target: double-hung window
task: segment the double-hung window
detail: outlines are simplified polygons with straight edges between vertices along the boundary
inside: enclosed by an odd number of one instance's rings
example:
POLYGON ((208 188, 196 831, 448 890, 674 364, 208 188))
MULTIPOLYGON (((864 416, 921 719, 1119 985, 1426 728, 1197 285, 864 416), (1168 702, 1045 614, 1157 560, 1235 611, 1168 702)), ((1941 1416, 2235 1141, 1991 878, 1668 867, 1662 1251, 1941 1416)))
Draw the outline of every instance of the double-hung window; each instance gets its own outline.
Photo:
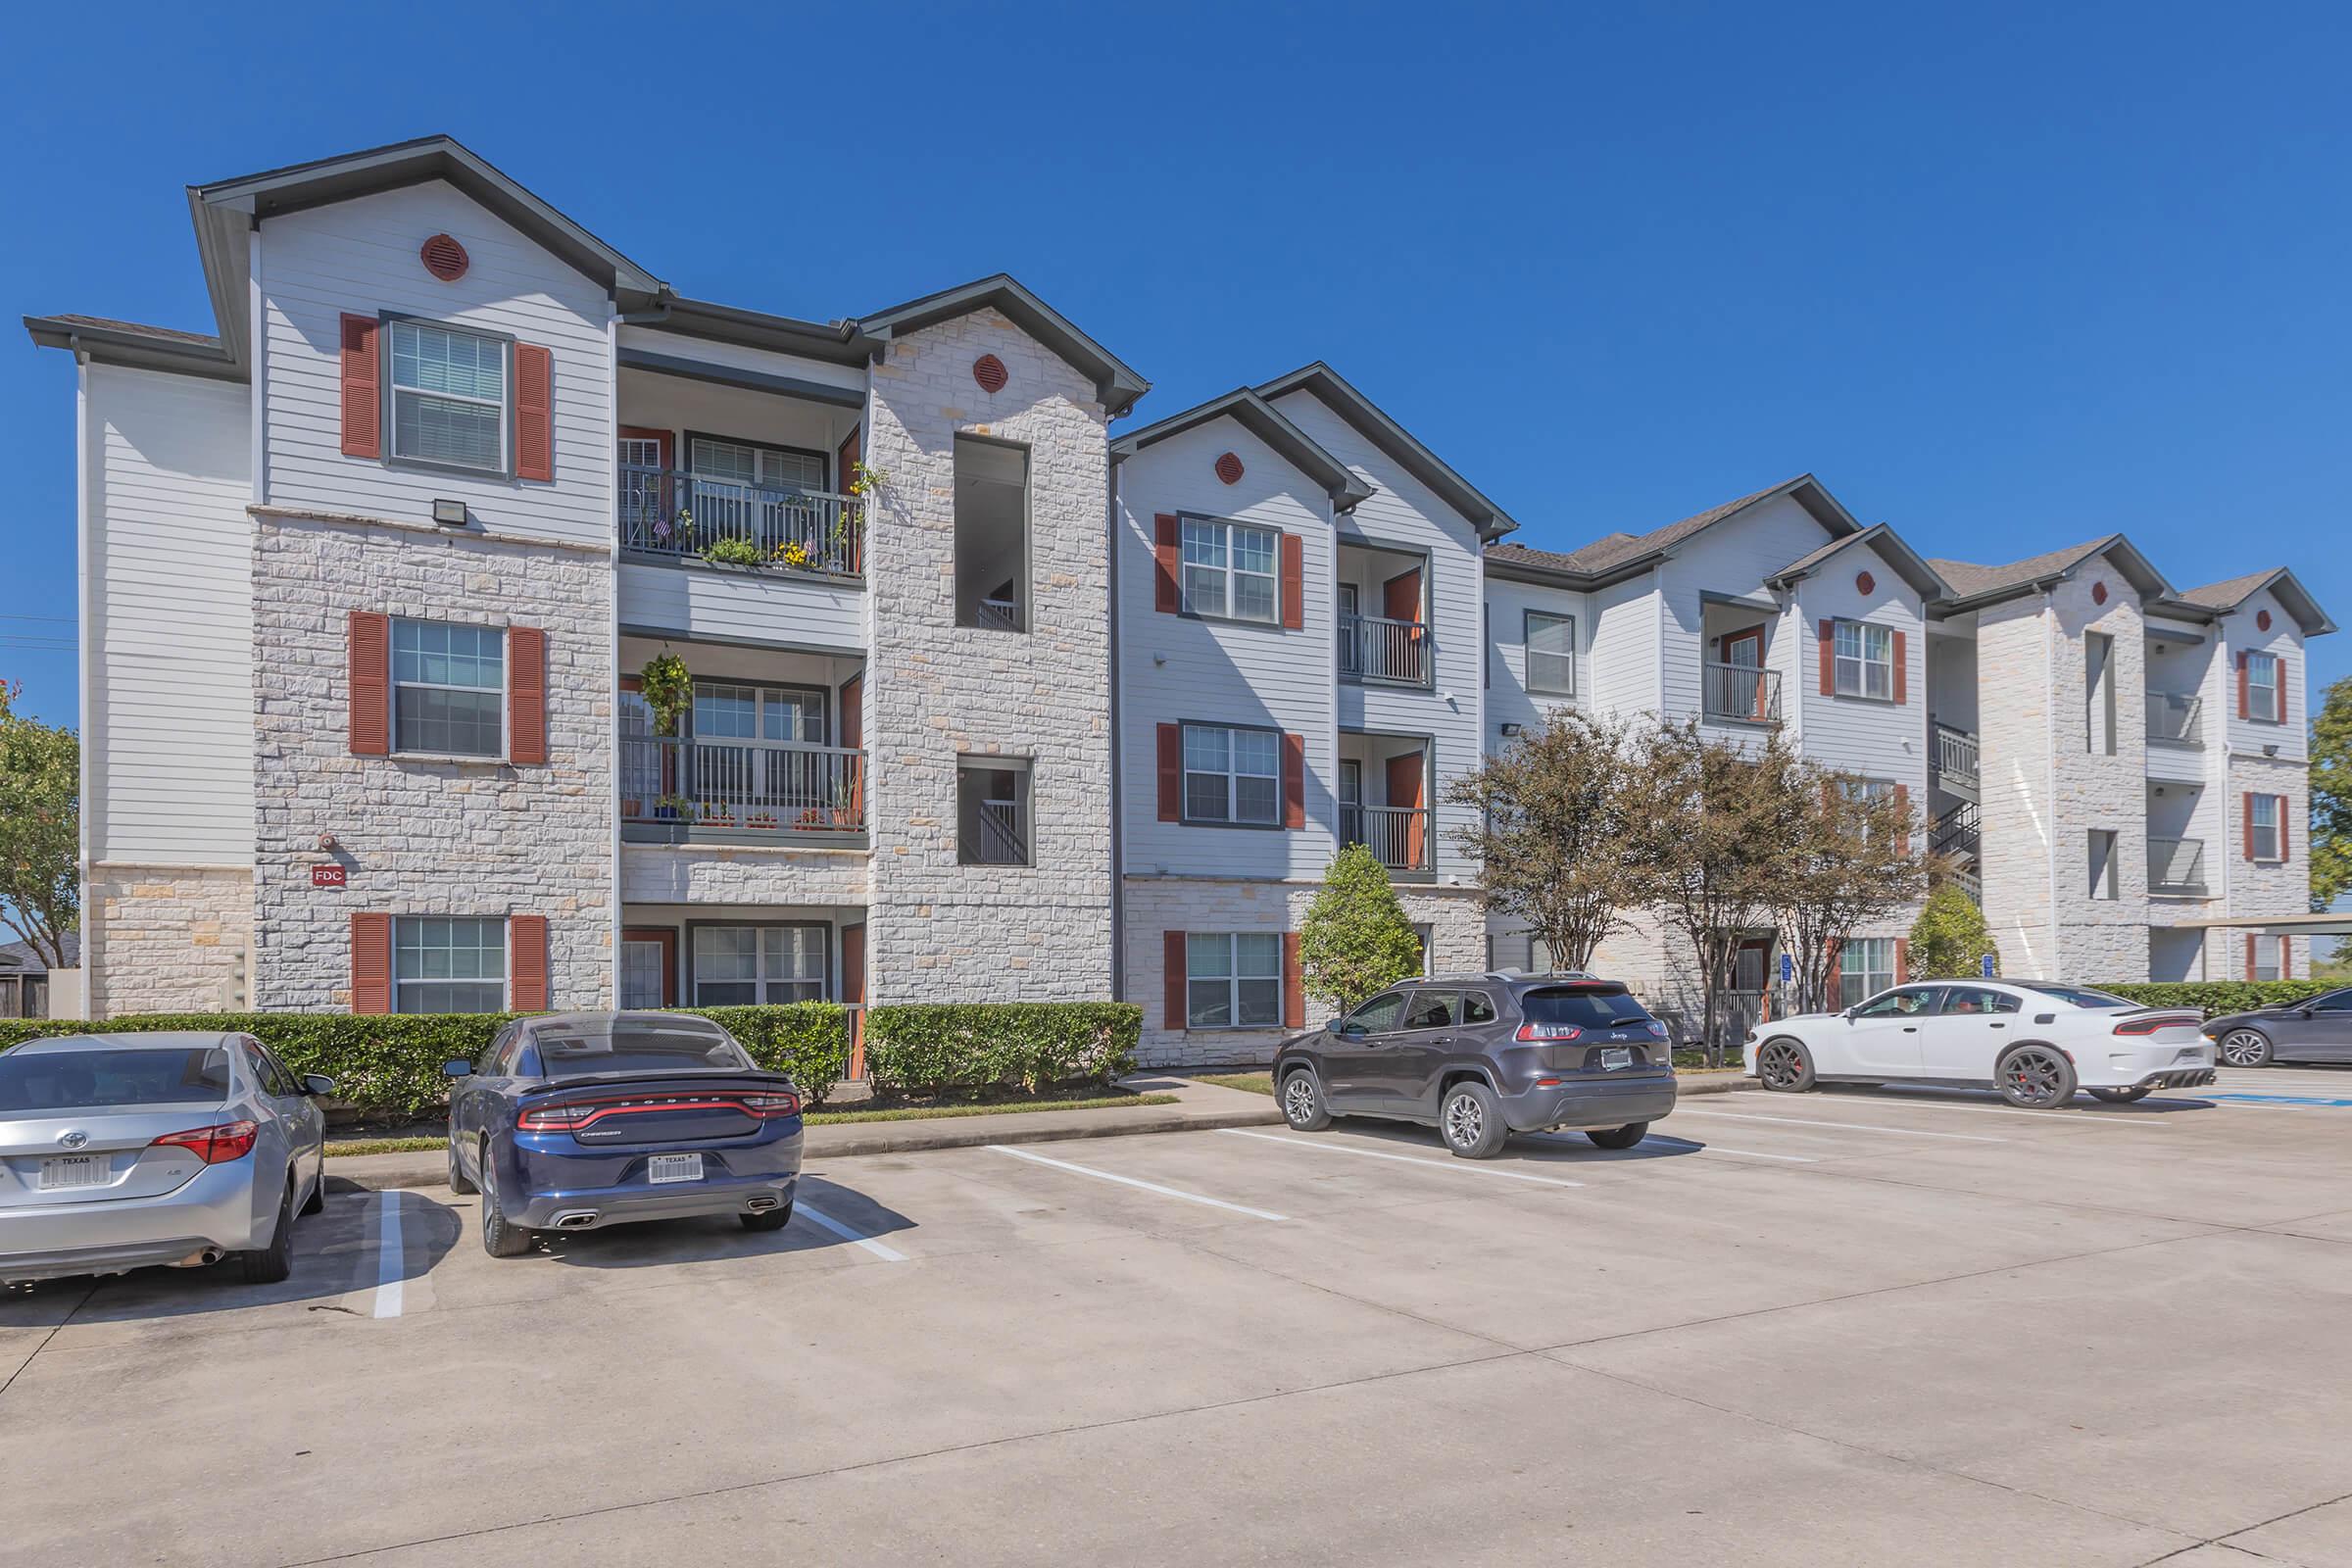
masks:
POLYGON ((504 756, 505 636, 501 628, 395 618, 391 626, 394 696, 394 751, 491 758, 504 756))
POLYGON ((1273 1028, 1282 1025, 1281 937, 1277 934, 1242 933, 1188 933, 1186 941, 1186 1004, 1188 1028, 1273 1028))
POLYGON ((399 917, 394 920, 394 1010, 403 1013, 485 1013, 505 1011, 507 1006, 507 952, 505 920, 495 917, 399 917))
POLYGON ((2248 716, 2255 721, 2273 723, 2281 722, 2278 682, 2280 662, 2276 654, 2248 653, 2246 661, 2247 701, 2248 716))
POLYGON ((1852 1007, 1896 984, 1894 940, 1886 938, 1854 938, 1844 942, 1839 949, 1839 1006, 1852 1007))
POLYGON ((1276 624, 1280 617, 1277 569, 1278 536, 1275 530, 1215 520, 1187 518, 1182 523, 1182 581, 1185 612, 1193 614, 1276 624))
POLYGON ((2284 858, 2279 848, 2280 808, 2283 797, 2268 794, 2248 795, 2248 832, 2254 860, 2278 860, 2284 858))
POLYGON ((1525 613, 1525 634, 1528 691, 1547 695, 1573 695, 1575 691, 1574 644, 1575 628, 1573 617, 1530 611, 1525 613))
POLYGON ((1275 731, 1188 724, 1183 726, 1184 816, 1187 821, 1276 826, 1280 822, 1279 737, 1275 731))
POLYGON ((1835 623, 1835 694, 1891 701, 1893 696, 1893 631, 1887 627, 1866 622, 1839 620, 1835 623))
POLYGON ((699 927, 694 932, 692 955, 695 1004, 704 1006, 772 1004, 824 1000, 828 973, 828 929, 819 923, 779 926, 699 927))
POLYGON ((396 458, 503 474, 509 468, 508 405, 509 344, 503 339, 427 322, 400 319, 390 322, 391 455, 396 458))

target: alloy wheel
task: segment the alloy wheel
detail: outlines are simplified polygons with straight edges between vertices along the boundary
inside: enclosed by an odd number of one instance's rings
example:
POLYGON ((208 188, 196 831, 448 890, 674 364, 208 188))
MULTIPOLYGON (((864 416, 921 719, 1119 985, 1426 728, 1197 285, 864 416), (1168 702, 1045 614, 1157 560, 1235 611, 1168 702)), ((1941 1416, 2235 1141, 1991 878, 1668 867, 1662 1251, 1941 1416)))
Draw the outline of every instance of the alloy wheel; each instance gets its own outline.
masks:
POLYGON ((1458 1146, 1467 1148, 1478 1143, 1483 1131, 1483 1111, 1473 1095, 1457 1094, 1447 1102, 1445 1113, 1445 1130, 1449 1141, 1458 1146))
POLYGON ((1312 1084, 1304 1072, 1293 1073, 1285 1087, 1283 1103, 1287 1117, 1295 1123, 1302 1123, 1312 1119, 1314 1108, 1314 1092, 1312 1084))
POLYGON ((2028 1046, 2012 1054, 2003 1064, 2003 1072, 2019 1102, 2036 1105, 2057 1103, 2066 1076, 2064 1063, 2045 1049, 2028 1046))
POLYGON ((2220 1053, 2224 1063, 2241 1068, 2262 1065, 2269 1052, 2269 1043, 2265 1037, 2252 1030, 2232 1031, 2223 1039, 2220 1053))
POLYGON ((1803 1064, 1796 1046, 1787 1042, 1775 1041, 1759 1049, 1757 1060, 1759 1076, 1768 1087, 1776 1089, 1793 1089, 1801 1079, 1803 1064))

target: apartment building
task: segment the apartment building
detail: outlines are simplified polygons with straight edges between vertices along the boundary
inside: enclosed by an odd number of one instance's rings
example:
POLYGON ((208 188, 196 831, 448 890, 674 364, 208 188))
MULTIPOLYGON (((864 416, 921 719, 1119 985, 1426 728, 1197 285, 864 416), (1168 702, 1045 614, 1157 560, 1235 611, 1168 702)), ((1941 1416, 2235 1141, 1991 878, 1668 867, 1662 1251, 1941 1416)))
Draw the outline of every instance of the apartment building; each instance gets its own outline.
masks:
MULTIPOLYGON (((77 358, 85 978, 91 1015, 233 1006, 412 1010, 835 1000, 1126 998, 1145 1004, 1149 1060, 1260 1061, 1278 1031, 1306 1022, 1295 934, 1337 848, 1361 842, 1384 863, 1435 967, 1541 961, 1526 936, 1485 915, 1448 787, 1553 705, 1698 719, 1732 740, 1777 728, 1858 782, 1916 803, 1938 847, 1964 856, 2012 971, 2086 979, 2306 970, 2300 945, 2248 933, 2247 919, 2302 907, 2302 640, 2333 626, 2284 569, 2177 593, 2121 538, 1998 568, 1925 560, 1887 526, 1860 523, 1809 474, 1660 528, 1555 553, 1503 542, 1515 520, 1331 367, 1317 363, 1118 433, 1149 383, 1029 290, 1001 275, 854 318, 812 322, 687 297, 454 141, 435 137, 189 190, 218 331, 201 335, 80 315, 26 318, 33 340, 77 358)), ((1600 955, 1671 1011, 1692 998, 1688 955, 1643 923, 1600 955)), ((1864 993, 1902 975, 1907 915, 1845 946, 1845 985, 1864 993)), ((1777 937, 1754 932, 1731 979, 1751 1010, 1771 1005, 1777 937)))

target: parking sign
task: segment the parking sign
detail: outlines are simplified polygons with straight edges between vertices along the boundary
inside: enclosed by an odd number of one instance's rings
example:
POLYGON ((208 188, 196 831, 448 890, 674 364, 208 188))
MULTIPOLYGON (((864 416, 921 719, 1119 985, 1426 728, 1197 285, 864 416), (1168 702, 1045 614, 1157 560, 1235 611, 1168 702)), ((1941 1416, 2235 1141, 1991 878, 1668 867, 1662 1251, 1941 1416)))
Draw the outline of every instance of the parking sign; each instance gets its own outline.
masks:
POLYGON ((1784 952, 1780 956, 1780 978, 1783 985, 1792 984, 1794 977, 1793 956, 1784 952))
POLYGON ((1995 962, 1994 956, 1987 954, 1981 956, 1980 965, 1982 978, 1990 979, 1994 978, 1995 962))

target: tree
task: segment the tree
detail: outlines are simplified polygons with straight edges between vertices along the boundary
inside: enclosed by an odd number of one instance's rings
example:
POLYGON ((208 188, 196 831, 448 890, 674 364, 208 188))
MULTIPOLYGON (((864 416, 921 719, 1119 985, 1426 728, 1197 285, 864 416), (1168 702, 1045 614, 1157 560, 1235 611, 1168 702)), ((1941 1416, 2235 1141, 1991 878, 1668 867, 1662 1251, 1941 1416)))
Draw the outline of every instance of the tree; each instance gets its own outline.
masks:
POLYGON ((1709 1065, 1721 1065, 1725 1053, 1722 1003, 1740 944, 1775 919, 1776 878, 1785 873, 1787 851, 1804 822, 1796 755, 1777 730, 1746 747, 1708 737, 1694 718, 1658 726, 1638 740, 1629 781, 1642 808, 1629 816, 1627 838, 1630 862, 1647 886, 1669 928, 1683 935, 1694 950, 1702 990, 1701 1046, 1709 1065))
POLYGON ((1873 796, 1855 788, 1859 780, 1806 760, 1789 769, 1794 823, 1773 882, 1773 906, 1792 962, 1799 1011, 1827 1010, 1834 993, 1836 952, 1858 931, 1886 919, 1918 899, 1927 885, 1927 861, 1916 846, 1917 825, 1908 802, 1891 791, 1873 796))
POLYGON ((1961 978, 1980 976, 1982 959, 1989 955, 1997 959, 1997 950, 1982 911, 1954 879, 1940 880, 1929 896, 1909 933, 1908 967, 1913 979, 1961 978))
POLYGON ((1555 964, 1571 969, 1588 969, 1594 947, 1626 924, 1622 911, 1639 898, 1626 852, 1630 736, 1626 725, 1564 709, 1554 710, 1544 724, 1452 786, 1450 800, 1479 808, 1479 825, 1456 830, 1455 840, 1480 864, 1480 882, 1488 910, 1524 922, 1546 945, 1555 964))
POLYGON ((21 687, 0 681, 0 923, 28 944, 51 968, 67 967, 61 937, 78 925, 78 744, 73 730, 46 724, 14 710, 21 687))
POLYGON ((1387 870, 1364 845, 1351 845, 1344 848, 1332 862, 1302 923, 1298 949, 1304 990, 1344 1010, 1422 969, 1421 946, 1389 882, 1387 870))
POLYGON ((2328 687, 2321 711, 2312 724, 2310 743, 2310 867, 2312 909, 2325 910, 2352 887, 2352 676, 2345 676, 2328 687))

